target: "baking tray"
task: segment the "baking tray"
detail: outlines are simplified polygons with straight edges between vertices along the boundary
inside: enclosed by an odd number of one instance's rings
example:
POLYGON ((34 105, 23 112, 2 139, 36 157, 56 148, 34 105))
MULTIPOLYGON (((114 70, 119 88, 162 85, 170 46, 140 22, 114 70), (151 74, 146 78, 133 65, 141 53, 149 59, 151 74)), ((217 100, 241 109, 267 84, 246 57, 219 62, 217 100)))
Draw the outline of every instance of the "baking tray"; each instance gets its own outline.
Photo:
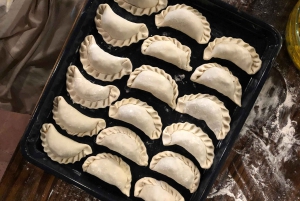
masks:
POLYGON ((219 171, 234 143, 267 77, 273 61, 281 48, 282 40, 280 34, 271 26, 246 14, 223 2, 216 0, 169 0, 169 5, 184 3, 198 9, 207 19, 211 26, 211 41, 222 36, 241 38, 255 48, 262 61, 262 66, 258 73, 250 76, 230 62, 219 59, 213 59, 209 61, 202 61, 203 51, 207 45, 201 45, 181 32, 168 28, 157 29, 154 22, 154 15, 138 17, 132 15, 120 7, 113 0, 88 0, 79 17, 69 38, 64 50, 61 54, 46 85, 21 141, 22 152, 26 159, 40 168, 81 188, 103 201, 108 200, 112 201, 121 200, 141 200, 133 196, 134 185, 137 180, 145 176, 153 177, 159 180, 164 180, 180 192, 186 200, 192 201, 205 199, 219 171), (111 83, 95 80, 83 70, 79 57, 79 46, 84 39, 89 33, 93 35, 102 49, 114 55, 130 58, 134 69, 144 64, 162 68, 175 79, 179 89, 179 98, 185 94, 200 93, 206 93, 217 96, 229 110, 232 119, 230 132, 224 140, 218 141, 215 136, 207 127, 204 121, 197 120, 189 116, 172 110, 168 105, 157 99, 149 93, 135 89, 131 89, 126 86, 128 75, 111 83), (121 92, 119 99, 134 97, 146 102, 157 110, 162 119, 163 129, 174 122, 186 122, 194 123, 210 136, 215 146, 215 155, 214 162, 211 168, 207 170, 201 169, 198 163, 189 153, 179 146, 173 146, 163 147, 161 139, 152 141, 136 128, 128 124, 108 117, 108 108, 95 110, 84 108, 77 104, 73 104, 66 90, 66 75, 67 69, 71 64, 76 65, 87 79, 97 84, 105 85, 110 84, 117 85, 121 92), (149 56, 142 55, 140 48, 143 40, 128 47, 116 48, 105 43, 97 31, 93 20, 97 8, 100 3, 108 3, 116 13, 131 21, 145 23, 149 29, 150 35, 163 35, 177 38, 181 43, 190 47, 192 51, 191 65, 194 69, 204 63, 215 62, 227 67, 238 77, 243 88, 242 107, 238 107, 228 98, 214 90, 198 84, 193 83, 189 80, 192 72, 186 72, 167 63, 149 56), (71 136, 57 126, 52 118, 52 102, 57 95, 64 96, 67 102, 81 112, 92 117, 105 118, 108 127, 118 125, 128 127, 138 134, 145 143, 149 157, 149 162, 154 155, 165 150, 170 150, 182 154, 192 160, 199 169, 201 173, 200 185, 196 192, 192 194, 186 189, 169 178, 146 167, 139 166, 119 154, 101 146, 95 144, 96 136, 82 138, 71 136), (108 184, 93 176, 83 172, 81 167, 86 158, 74 164, 62 165, 51 160, 42 149, 40 137, 40 130, 43 123, 53 123, 59 132, 77 141, 89 144, 93 150, 93 155, 103 152, 108 152, 122 157, 124 161, 130 165, 132 174, 132 186, 129 199, 115 187, 108 184))

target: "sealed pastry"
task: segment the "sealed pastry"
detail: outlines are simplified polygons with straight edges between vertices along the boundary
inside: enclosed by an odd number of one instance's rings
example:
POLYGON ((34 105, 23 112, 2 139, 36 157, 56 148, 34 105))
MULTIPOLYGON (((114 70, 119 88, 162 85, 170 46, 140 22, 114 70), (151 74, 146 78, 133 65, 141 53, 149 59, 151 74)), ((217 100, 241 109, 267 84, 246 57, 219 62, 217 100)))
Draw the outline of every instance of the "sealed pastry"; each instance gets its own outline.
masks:
POLYGON ((156 97, 162 101, 168 104, 173 110, 176 106, 176 101, 178 94, 178 87, 176 83, 169 74, 168 74, 163 70, 159 68, 155 67, 152 67, 148 65, 142 65, 142 66, 136 69, 131 73, 129 78, 127 84, 128 87, 140 89, 149 92, 156 97))
POLYGON ((117 79, 121 79, 124 76, 130 74, 132 71, 132 64, 130 59, 121 57, 114 56, 108 53, 103 50, 97 45, 95 40, 93 36, 91 35, 85 37, 84 41, 81 43, 80 52, 80 60, 82 64, 85 71, 90 75, 99 80, 111 82, 117 79))
POLYGON ((92 118, 85 115, 81 113, 66 102, 64 98, 61 96, 59 96, 54 99, 53 104, 53 119, 55 120, 56 124, 60 126, 62 129, 66 130, 68 134, 75 135, 79 137, 88 136, 92 136, 98 134, 99 131, 106 127, 106 123, 104 119, 98 118, 92 118))
POLYGON ((67 73, 67 78, 66 82, 67 90, 73 102, 81 105, 88 108, 93 109, 104 108, 111 105, 115 101, 117 100, 120 94, 119 90, 116 86, 112 85, 103 86, 92 83, 85 78, 80 72, 76 66, 69 66, 67 73))
POLYGON ((171 178, 186 188, 190 190, 191 193, 195 192, 197 189, 199 185, 200 179, 200 173, 198 169, 191 160, 177 153, 176 153, 169 151, 165 151, 159 153, 154 156, 153 157, 150 164, 150 169, 165 175, 171 178))
POLYGON ((206 19, 199 11, 191 7, 184 4, 178 4, 171 6, 169 6, 159 14, 155 15, 155 23, 157 27, 170 27, 184 33, 190 37, 194 39, 201 44, 207 44, 210 39, 210 35, 211 31, 209 22, 206 19))
POLYGON ((200 66, 195 70, 190 79, 194 82, 205 85, 206 86, 214 89, 226 96, 228 97, 233 101, 239 106, 241 106, 242 88, 238 78, 233 75, 229 69, 220 65, 216 63, 208 63, 200 66))
POLYGON ((51 123, 47 124, 48 123, 44 124, 43 123, 41 130, 40 129, 41 136, 40 136, 44 150, 47 154, 52 160, 62 164, 75 163, 76 161, 80 161, 83 157, 92 153, 92 151, 91 147, 87 144, 85 144, 79 143, 71 139, 66 137, 59 133, 51 123))
POLYGON ((143 39, 147 38, 149 33, 148 29, 146 25, 142 23, 134 23, 127 20, 114 13, 108 4, 100 4, 97 10, 95 18, 95 22, 98 32, 102 35, 103 39, 106 43, 111 45, 120 47, 124 46, 128 46, 133 43, 135 43, 143 39))
POLYGON ((135 185, 134 192, 134 196, 137 197, 141 198, 146 201, 184 201, 184 199, 180 193, 175 189, 167 183, 163 181, 159 181, 153 178, 149 177, 145 177, 138 180, 135 185))
POLYGON ((177 39, 169 37, 156 35, 152 37, 150 37, 144 41, 142 45, 141 50, 144 55, 147 55, 152 56, 165 61, 174 65, 182 69, 187 71, 191 71, 192 67, 190 66, 190 62, 191 52, 190 48, 186 46, 181 44, 177 39))
POLYGON ((253 47, 246 43, 241 39, 229 37, 223 37, 221 38, 217 38, 213 41, 208 44, 204 51, 203 58, 205 60, 209 60, 214 57, 217 58, 225 59, 230 61, 237 65, 237 66, 249 74, 255 74, 261 67, 262 62, 258 55, 253 47))
POLYGON ((162 124, 161 119, 157 112, 150 106, 146 103, 134 98, 130 98, 128 99, 121 99, 123 100, 117 102, 109 108, 109 117, 111 118, 120 120, 128 123, 133 125, 141 130, 151 139, 157 139, 160 137, 162 129, 162 124))
POLYGON ((121 126, 113 126, 115 127, 110 127, 103 130, 99 133, 96 139, 96 144, 108 147, 110 149, 119 153, 133 161, 139 165, 143 166, 147 166, 148 164, 148 157, 146 148, 144 144, 138 135, 129 129, 121 126))
POLYGON ((107 153, 102 153, 95 156, 88 157, 85 161, 82 166, 83 171, 93 175, 106 182, 110 184, 115 186, 120 189, 122 193, 129 197, 130 193, 131 183, 132 177, 129 165, 122 160, 121 158, 111 154, 107 153))
POLYGON ((159 11, 166 7, 168 3, 168 0, 141 0, 113 0, 118 3, 119 6, 126 10, 134 15, 138 16, 147 15, 151 15, 151 14, 159 11))
POLYGON ((228 109, 224 105, 224 103, 220 101, 217 97, 211 95, 198 93, 198 94, 185 95, 178 99, 178 103, 175 110, 181 113, 188 114, 193 117, 200 120, 204 120, 209 128, 213 131, 217 139, 221 140, 225 138, 230 129, 230 124, 231 118, 230 118, 228 109))
POLYGON ((181 146, 194 156, 200 165, 204 169, 209 169, 213 163, 214 155, 214 146, 212 141, 207 134, 202 131, 202 129, 191 123, 186 122, 184 123, 174 123, 164 129, 162 137, 163 144, 164 146, 177 145, 181 146))

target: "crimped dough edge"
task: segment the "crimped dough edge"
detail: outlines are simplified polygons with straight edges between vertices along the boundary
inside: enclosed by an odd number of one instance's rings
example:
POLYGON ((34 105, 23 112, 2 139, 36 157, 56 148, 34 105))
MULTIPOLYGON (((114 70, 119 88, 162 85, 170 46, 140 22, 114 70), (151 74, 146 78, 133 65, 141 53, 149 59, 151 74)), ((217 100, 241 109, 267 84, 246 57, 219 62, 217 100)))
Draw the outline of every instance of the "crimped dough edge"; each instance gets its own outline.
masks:
POLYGON ((202 129, 193 124, 186 122, 184 123, 174 123, 164 129, 163 132, 162 139, 163 137, 163 142, 166 142, 167 144, 164 143, 164 146, 169 146, 172 140, 172 135, 177 131, 183 130, 191 133, 200 138, 200 139, 204 144, 206 148, 206 163, 204 164, 200 164, 200 166, 204 169, 209 169, 213 163, 214 157, 214 146, 212 142, 212 141, 207 134, 202 131, 202 129))
MULTIPOLYGON (((85 100, 84 98, 79 96, 76 91, 76 88, 73 87, 73 83, 75 82, 74 75, 75 77, 75 71, 77 71, 81 74, 77 67, 73 65, 71 66, 69 66, 67 71, 66 78, 67 76, 66 83, 66 87, 69 94, 74 103, 76 103, 88 108, 93 109, 104 108, 111 105, 112 103, 118 99, 120 95, 120 91, 119 90, 116 86, 112 85, 108 85, 104 87, 110 87, 110 92, 108 97, 105 99, 100 100, 96 101, 85 100)), ((96 86, 98 85, 91 83, 92 84, 96 86)))
POLYGON ((203 58, 204 60, 208 60, 212 58, 212 52, 215 46, 223 42, 229 42, 235 44, 237 44, 247 49, 251 56, 253 62, 251 68, 246 71, 249 75, 254 74, 261 68, 262 62, 259 56, 256 52, 255 48, 251 46, 247 43, 245 43, 242 39, 238 38, 226 37, 220 37, 222 38, 217 38, 213 41, 209 43, 207 47, 205 49, 203 54, 203 58))
POLYGON ((123 193, 129 197, 130 193, 130 192, 132 177, 130 169, 130 166, 126 163, 119 157, 111 154, 109 153, 100 153, 95 156, 91 156, 86 159, 82 166, 83 171, 86 172, 87 172, 88 167, 96 160, 112 159, 112 160, 116 161, 123 170, 127 176, 127 182, 125 185, 125 189, 122 190, 120 189, 122 192, 123 193))
POLYGON ((211 37, 211 32, 210 25, 206 18, 197 10, 190 6, 183 4, 175 4, 177 5, 169 6, 159 14, 155 15, 155 23, 157 27, 161 27, 160 25, 163 23, 164 19, 169 12, 180 9, 185 9, 191 12, 198 17, 201 22, 203 26, 203 35, 200 40, 196 40, 198 39, 194 38, 199 44, 204 44, 208 43, 211 37))
POLYGON ((120 7, 133 14, 134 15, 138 16, 147 15, 152 15, 150 14, 155 13, 163 9, 167 6, 168 2, 168 0, 157 0, 157 2, 158 2, 156 6, 149 8, 141 8, 131 4, 127 2, 125 1, 127 0, 114 0, 120 7))
POLYGON ((117 113, 119 108, 124 105, 131 104, 139 106, 145 109, 150 116, 152 117, 156 130, 152 132, 152 136, 149 136, 151 140, 152 139, 159 139, 162 131, 162 124, 161 119, 156 110, 154 110, 152 106, 150 106, 145 102, 141 101, 138 99, 132 98, 128 98, 130 99, 122 99, 122 100, 117 102, 113 105, 110 106, 109 111, 109 117, 114 118, 117 113))
POLYGON ((141 197, 139 196, 141 192, 146 185, 157 186, 161 187, 164 190, 170 194, 174 197, 174 201, 184 201, 184 199, 180 193, 174 188, 167 183, 163 181, 160 181, 150 177, 143 177, 136 182, 134 190, 134 196, 137 197, 141 197))
MULTIPOLYGON (((141 24, 141 26, 138 32, 130 38, 129 38, 126 40, 119 40, 111 37, 109 33, 102 28, 101 21, 102 15, 107 7, 111 8, 110 7, 108 4, 100 4, 96 12, 96 15, 94 19, 98 33, 102 35, 103 39, 107 44, 111 44, 113 46, 122 47, 131 45, 132 43, 136 43, 139 41, 144 39, 148 37, 149 33, 147 26, 145 24, 141 24)), ((133 23, 135 22, 130 22, 133 23)))
MULTIPOLYGON (((106 123, 104 119, 98 118, 94 118, 99 120, 95 128, 91 129, 84 132, 79 132, 71 131, 71 130, 67 128, 71 126, 67 125, 64 125, 63 121, 61 121, 61 120, 58 113, 59 106, 58 106, 60 101, 65 101, 68 106, 71 107, 73 107, 67 103, 62 96, 58 96, 57 98, 56 96, 53 102, 53 111, 52 109, 53 117, 54 121, 55 119, 56 124, 60 126, 62 129, 66 130, 68 134, 73 135, 75 135, 79 137, 88 136, 92 136, 98 134, 99 131, 106 127, 106 123)), ((81 113, 84 117, 89 117, 85 115, 81 113)), ((80 113, 78 110, 77 111, 80 113)))
POLYGON ((137 68, 131 73, 129 78, 127 82, 127 86, 130 87, 131 87, 136 78, 141 72, 146 71, 151 71, 159 74, 165 77, 170 83, 173 89, 173 99, 171 103, 166 103, 173 109, 175 109, 176 105, 176 100, 178 96, 178 86, 176 83, 169 74, 168 74, 163 70, 157 67, 153 67, 149 65, 142 65, 141 67, 137 68))
MULTIPOLYGON (((141 50, 144 55, 148 55, 146 54, 146 50, 153 42, 160 41, 171 41, 176 47, 185 52, 188 54, 187 59, 187 63, 186 63, 184 68, 180 67, 182 66, 176 66, 179 67, 181 69, 188 71, 192 71, 192 67, 190 65, 191 49, 187 46, 181 44, 177 39, 169 37, 156 35, 155 36, 147 38, 143 43, 141 49, 141 50)), ((167 60, 166 62, 168 62, 167 60)))
MULTIPOLYGON (((139 148, 139 157, 139 161, 133 161, 139 165, 143 166, 147 166, 148 164, 148 157, 147 150, 143 142, 138 135, 129 129, 121 126, 113 126, 115 127, 110 127, 103 130, 98 134, 96 140, 96 144, 101 145, 103 145, 102 142, 105 137, 110 135, 117 134, 122 135, 126 135, 130 138, 136 143, 139 148)), ((120 153, 120 154, 124 155, 121 153, 120 153)))
POLYGON ((89 45, 93 44, 97 44, 93 35, 87 35, 84 40, 81 44, 80 51, 79 49, 80 55, 80 60, 82 64, 84 69, 88 74, 92 76, 96 79, 100 79, 99 80, 111 82, 117 79, 121 79, 122 77, 131 73, 132 71, 132 64, 129 58, 124 58, 125 60, 122 64, 122 69, 119 73, 111 74, 104 74, 97 71, 91 64, 88 58, 88 49, 89 45))
POLYGON ((185 105, 186 102, 198 99, 206 98, 211 100, 218 104, 220 106, 222 113, 223 120, 222 124, 223 124, 221 132, 217 134, 215 134, 217 139, 220 140, 224 139, 229 131, 230 129, 230 125, 231 117, 230 117, 228 109, 224 106, 224 103, 214 96, 213 95, 205 94, 197 93, 199 94, 195 94, 185 95, 179 98, 178 97, 178 102, 175 110, 181 113, 183 113, 185 105))
POLYGON ((149 168, 153 170, 159 161, 164 158, 169 157, 175 157, 181 160, 184 164, 188 166, 194 174, 194 181, 192 185, 191 185, 189 189, 191 193, 195 192, 197 189, 199 185, 200 181, 200 177, 201 175, 198 169, 193 162, 189 159, 180 154, 170 151, 163 151, 153 156, 152 160, 151 160, 149 168))
MULTIPOLYGON (((238 78, 232 74, 232 72, 226 67, 220 65, 216 63, 206 63, 208 64, 204 64, 196 68, 194 72, 191 77, 191 81, 201 84, 203 84, 196 81, 199 79, 205 71, 211 68, 216 67, 228 72, 231 76, 234 81, 236 87, 235 88, 234 98, 233 100, 230 96, 229 98, 239 106, 241 107, 242 89, 242 87, 240 83, 238 78)), ((217 88, 216 90, 218 91, 217 88)), ((208 87, 210 87, 209 85, 208 87)))
MULTIPOLYGON (((81 152, 76 155, 72 157, 67 158, 63 158, 59 156, 58 156, 52 152, 46 139, 46 136, 48 131, 50 127, 54 127, 55 131, 58 132, 53 125, 54 124, 49 123, 45 123, 44 125, 43 123, 41 130, 40 129, 41 136, 40 136, 44 150, 49 157, 54 161, 59 162, 57 163, 63 164, 74 163, 81 160, 84 157, 92 153, 92 150, 90 146, 86 144, 79 143, 77 142, 79 144, 86 145, 86 146, 81 152)), ((70 139, 70 140, 74 141, 71 139, 70 139)), ((61 135, 60 132, 59 134, 61 135)))

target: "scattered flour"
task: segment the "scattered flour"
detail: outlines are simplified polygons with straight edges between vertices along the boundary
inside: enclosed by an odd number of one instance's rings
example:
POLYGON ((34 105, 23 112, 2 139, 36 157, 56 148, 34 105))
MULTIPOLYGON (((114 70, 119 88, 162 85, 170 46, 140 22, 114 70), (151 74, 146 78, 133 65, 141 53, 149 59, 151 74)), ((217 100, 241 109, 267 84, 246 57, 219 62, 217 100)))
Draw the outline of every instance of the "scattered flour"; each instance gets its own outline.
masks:
MULTIPOLYGON (((235 150, 237 153, 242 155, 242 161, 256 189, 260 189, 261 196, 266 200, 274 199, 273 195, 265 195, 264 190, 269 188, 273 185, 277 186, 280 190, 280 194, 283 194, 280 199, 286 199, 290 192, 295 190, 291 181, 287 179, 283 170, 284 163, 292 159, 294 150, 300 147, 300 141, 295 136, 295 127, 298 122, 291 120, 291 116, 284 116, 284 114, 288 114, 295 104, 296 89, 287 87, 286 100, 280 104, 279 96, 280 92, 271 79, 268 79, 263 88, 240 134, 240 138, 247 137, 252 138, 250 147, 245 149, 246 154, 241 151, 235 150), (262 126, 262 132, 256 132, 252 125, 257 125, 258 119, 266 119, 262 126), (262 158, 255 158, 251 155, 251 151, 255 151, 257 155, 262 154, 262 158), (272 115, 270 117, 270 111, 275 111, 272 115), (273 91, 273 96, 269 96, 271 91, 273 91), (257 133, 263 134, 258 136, 257 133)), ((226 195, 238 201, 247 199, 246 198, 240 189, 236 194, 236 183, 229 173, 226 185, 221 189, 213 188, 208 198, 212 198, 221 195, 226 195)))

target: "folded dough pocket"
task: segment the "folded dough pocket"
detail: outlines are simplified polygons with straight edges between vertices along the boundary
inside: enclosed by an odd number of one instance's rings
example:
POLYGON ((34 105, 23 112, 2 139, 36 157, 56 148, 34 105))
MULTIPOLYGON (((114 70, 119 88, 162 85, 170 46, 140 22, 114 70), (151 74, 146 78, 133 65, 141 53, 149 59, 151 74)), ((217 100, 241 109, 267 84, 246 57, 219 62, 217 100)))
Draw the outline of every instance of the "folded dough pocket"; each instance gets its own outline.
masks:
POLYGON ((138 42, 140 40, 147 38, 149 33, 148 29, 146 25, 142 23, 134 23, 127 20, 114 13, 108 4, 100 4, 97 10, 95 18, 94 18, 97 30, 102 36, 104 41, 109 44, 120 47, 125 46, 129 46, 130 44, 138 42))
POLYGON ((95 78, 103 81, 107 81, 111 82, 116 79, 121 79, 125 75, 132 73, 132 64, 130 59, 116 56, 110 54, 101 49, 97 44, 94 37, 92 35, 88 35, 81 44, 80 51, 79 49, 80 55, 80 60, 82 64, 84 69, 87 73, 95 78))

